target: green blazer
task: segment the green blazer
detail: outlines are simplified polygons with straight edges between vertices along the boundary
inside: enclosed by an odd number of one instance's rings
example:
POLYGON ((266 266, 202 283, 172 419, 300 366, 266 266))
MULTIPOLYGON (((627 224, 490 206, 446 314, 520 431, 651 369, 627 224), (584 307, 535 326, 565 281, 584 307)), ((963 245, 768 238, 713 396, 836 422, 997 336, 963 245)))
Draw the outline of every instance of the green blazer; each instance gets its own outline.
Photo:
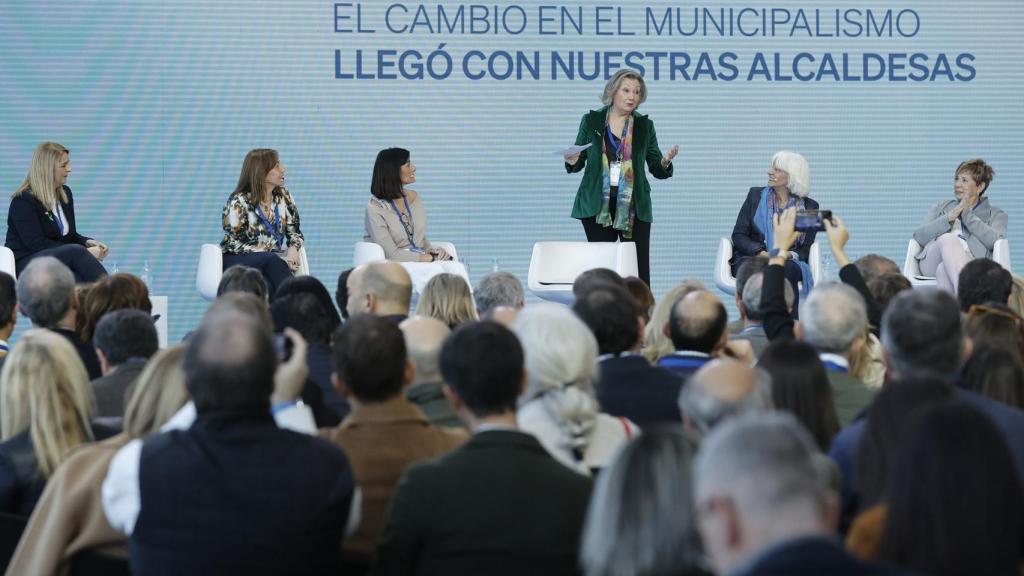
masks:
MULTIPOLYGON (((600 213, 603 197, 603 174, 601 156, 601 148, 604 135, 607 107, 589 112, 583 116, 575 142, 576 146, 591 142, 591 148, 582 152, 575 165, 566 164, 566 172, 573 173, 585 169, 575 200, 571 216, 578 219, 596 216, 600 213)), ((632 115, 634 121, 632 159, 634 172, 633 197, 637 219, 653 223, 649 183, 644 168, 645 160, 652 176, 658 179, 667 179, 673 175, 674 165, 670 164, 667 169, 662 167, 661 162, 663 155, 659 148, 653 123, 648 117, 634 111, 632 115)))

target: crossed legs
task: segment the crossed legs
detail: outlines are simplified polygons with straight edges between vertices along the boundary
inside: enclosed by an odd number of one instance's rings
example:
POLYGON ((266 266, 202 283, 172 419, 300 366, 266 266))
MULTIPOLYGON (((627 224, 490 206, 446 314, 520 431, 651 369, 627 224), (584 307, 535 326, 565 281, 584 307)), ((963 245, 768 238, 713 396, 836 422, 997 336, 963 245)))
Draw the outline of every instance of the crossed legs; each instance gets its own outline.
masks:
POLYGON ((947 233, 938 237, 926 256, 919 264, 922 273, 935 276, 938 287, 955 295, 957 291, 959 275, 964 266, 973 258, 963 247, 959 240, 958 236, 952 233, 947 233))

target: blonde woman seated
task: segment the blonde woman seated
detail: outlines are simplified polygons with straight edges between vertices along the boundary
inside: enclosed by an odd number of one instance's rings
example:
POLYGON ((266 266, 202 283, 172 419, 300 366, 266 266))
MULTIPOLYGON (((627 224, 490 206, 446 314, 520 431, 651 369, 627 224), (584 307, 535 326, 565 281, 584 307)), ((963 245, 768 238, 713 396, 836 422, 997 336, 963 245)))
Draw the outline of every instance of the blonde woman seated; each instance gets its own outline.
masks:
POLYGON ((601 413, 591 386, 597 375, 597 342, 588 327, 567 308, 556 304, 536 304, 524 308, 519 314, 513 327, 523 347, 528 380, 526 390, 520 400, 517 416, 520 428, 535 435, 553 457, 574 470, 589 475, 604 467, 624 444, 639 433, 639 428, 629 420, 601 413))
POLYGON ((365 210, 365 241, 377 244, 383 249, 386 259, 402 263, 411 275, 415 291, 421 292, 427 281, 436 274, 446 272, 460 275, 468 279, 468 274, 463 265, 457 262, 441 247, 434 247, 427 238, 427 217, 420 194, 406 186, 416 183, 416 166, 410 161, 410 152, 402 148, 388 148, 378 153, 374 166, 371 187, 372 196, 365 210))
POLYGON ((1005 212, 990 204, 987 198, 983 197, 994 175, 993 169, 983 159, 973 159, 961 163, 955 171, 954 184, 954 199, 943 200, 932 206, 921 225, 914 231, 914 238, 923 248, 916 257, 922 274, 936 277, 937 286, 954 294, 957 290, 960 271, 970 261, 976 258, 992 258, 995 241, 1007 237, 1008 216, 1005 212))
POLYGON ((190 399, 184 383, 183 361, 185 346, 179 345, 159 352, 149 361, 128 396, 124 420, 124 432, 107 440, 80 447, 53 474, 28 524, 8 569, 11 574, 55 575, 67 572, 75 555, 84 551, 123 558, 127 557, 125 535, 111 527, 107 521, 101 506, 100 488, 111 460, 118 450, 131 439, 147 437, 156 433, 190 399))
POLYGON ((416 315, 431 317, 442 321, 452 330, 462 324, 478 320, 475 303, 466 280, 462 277, 454 274, 442 273, 434 276, 428 281, 421 294, 416 310, 416 315))
POLYGON ((34 329, 26 332, 7 357, 0 376, 2 383, 2 398, 0 408, 0 512, 28 516, 35 506, 49 478, 73 449, 98 437, 109 437, 113 431, 92 427, 93 400, 88 376, 78 354, 66 338, 50 330, 34 329))

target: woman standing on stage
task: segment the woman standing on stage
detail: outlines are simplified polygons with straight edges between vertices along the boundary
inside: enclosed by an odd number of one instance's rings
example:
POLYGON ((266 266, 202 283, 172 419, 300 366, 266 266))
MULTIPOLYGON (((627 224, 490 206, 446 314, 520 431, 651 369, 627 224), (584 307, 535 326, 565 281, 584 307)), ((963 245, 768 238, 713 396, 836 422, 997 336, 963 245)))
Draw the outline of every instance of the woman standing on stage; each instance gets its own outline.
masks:
POLYGON ((573 173, 586 168, 578 189, 571 216, 582 221, 588 242, 634 241, 636 245, 640 278, 650 286, 649 249, 652 214, 649 184, 644 169, 644 162, 656 179, 665 179, 674 175, 672 161, 679 151, 675 145, 664 156, 659 148, 653 122, 635 111, 647 98, 647 89, 642 77, 635 70, 623 69, 614 74, 605 86, 602 97, 603 107, 583 115, 575 145, 591 145, 582 152, 565 156, 566 172, 573 173))
POLYGON ((66 184, 71 168, 68 149, 57 143, 45 142, 38 145, 34 151, 28 174, 23 182, 14 193, 9 207, 6 246, 13 251, 16 261, 16 271, 19 275, 29 261, 38 256, 53 256, 70 268, 77 282, 92 282, 107 274, 100 262, 109 252, 104 243, 79 234, 76 229, 74 203, 71 190, 66 184))
POLYGON ((222 224, 225 234, 221 243, 224 270, 238 264, 258 269, 267 281, 269 293, 274 294, 279 285, 300 268, 299 250, 303 245, 304 239, 300 229, 299 215, 292 196, 284 186, 286 168, 280 164, 277 151, 270 149, 253 149, 246 155, 236 189, 231 193, 222 212, 222 224))

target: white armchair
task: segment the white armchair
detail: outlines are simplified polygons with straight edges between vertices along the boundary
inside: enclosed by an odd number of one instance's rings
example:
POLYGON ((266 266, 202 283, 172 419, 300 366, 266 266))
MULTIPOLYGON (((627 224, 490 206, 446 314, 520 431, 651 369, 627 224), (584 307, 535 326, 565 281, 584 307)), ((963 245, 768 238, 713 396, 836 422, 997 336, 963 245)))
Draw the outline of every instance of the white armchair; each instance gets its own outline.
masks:
POLYGON ((601 267, 612 269, 624 277, 638 275, 638 265, 635 242, 537 242, 534 246, 528 274, 528 286, 531 292, 542 299, 569 304, 573 300, 572 287, 574 281, 582 273, 588 270, 601 267))
POLYGON ((5 272, 16 279, 16 261, 13 252, 7 246, 0 246, 0 271, 5 272))
MULTIPOLYGON (((721 291, 734 296, 737 288, 735 278, 732 274, 729 262, 733 254, 733 247, 730 239, 722 236, 719 242, 714 271, 714 283, 721 291)), ((815 240, 810 249, 808 262, 812 276, 816 284, 821 278, 821 250, 819 242, 815 240)))
MULTIPOLYGON (((922 246, 915 240, 911 238, 908 243, 903 269, 904 276, 915 286, 929 286, 937 284, 935 277, 925 275, 921 272, 919 262, 916 257, 922 251, 922 246)), ((1009 243, 1007 239, 999 239, 994 243, 992 259, 1008 271, 1012 272, 1009 243)))
MULTIPOLYGON (((196 279, 196 289, 205 300, 212 301, 216 298, 217 290, 223 271, 223 256, 219 244, 202 244, 196 279)), ((305 246, 299 249, 300 266, 295 275, 308 275, 309 268, 305 246)))
MULTIPOLYGON (((355 243, 353 253, 352 266, 355 267, 368 262, 377 261, 382 261, 386 259, 384 251, 382 247, 376 243, 365 241, 360 241, 355 243)), ((459 262, 458 254, 454 244, 450 242, 439 241, 435 242, 431 242, 432 246, 442 248, 451 256, 453 261, 459 262)))

